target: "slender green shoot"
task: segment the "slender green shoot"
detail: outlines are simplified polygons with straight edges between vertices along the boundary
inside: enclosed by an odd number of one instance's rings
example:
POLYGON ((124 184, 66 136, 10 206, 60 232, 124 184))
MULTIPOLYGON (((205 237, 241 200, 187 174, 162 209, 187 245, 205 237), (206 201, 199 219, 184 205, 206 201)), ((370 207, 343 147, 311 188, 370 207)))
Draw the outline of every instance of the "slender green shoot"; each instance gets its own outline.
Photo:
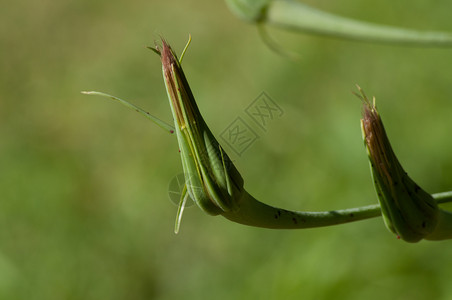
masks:
POLYGON ((186 203, 189 197, 188 193, 187 192, 187 187, 185 184, 181 194, 181 198, 179 203, 177 212, 176 217, 175 226, 174 230, 175 234, 178 234, 182 217, 186 203))
POLYGON ((171 125, 152 115, 148 112, 127 101, 111 95, 102 92, 92 91, 83 91, 80 93, 88 95, 96 95, 109 98, 113 100, 115 100, 141 114, 169 133, 174 133, 174 127, 171 125))
POLYGON ((184 56, 191 42, 192 38, 191 34, 189 34, 189 38, 183 50, 179 59, 179 63, 182 63, 184 56))
POLYGON ((266 26, 262 23, 258 23, 257 26, 258 32, 261 38, 264 43, 270 50, 283 57, 285 57, 293 61, 299 61, 301 57, 300 54, 290 51, 287 50, 278 43, 269 33, 266 26))

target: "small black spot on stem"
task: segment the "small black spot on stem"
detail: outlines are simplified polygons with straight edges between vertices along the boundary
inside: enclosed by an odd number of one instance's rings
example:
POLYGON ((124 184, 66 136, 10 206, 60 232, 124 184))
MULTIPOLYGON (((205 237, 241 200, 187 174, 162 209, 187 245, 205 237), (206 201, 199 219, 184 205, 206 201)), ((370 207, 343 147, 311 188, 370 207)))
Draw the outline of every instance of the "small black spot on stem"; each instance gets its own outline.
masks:
POLYGON ((418 193, 421 188, 416 184, 415 185, 415 192, 418 193))

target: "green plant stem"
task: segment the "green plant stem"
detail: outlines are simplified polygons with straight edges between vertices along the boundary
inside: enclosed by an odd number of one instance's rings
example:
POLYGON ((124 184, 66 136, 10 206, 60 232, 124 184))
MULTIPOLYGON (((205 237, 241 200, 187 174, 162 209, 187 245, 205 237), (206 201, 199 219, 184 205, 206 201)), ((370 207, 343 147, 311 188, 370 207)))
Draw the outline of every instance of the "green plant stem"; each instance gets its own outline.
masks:
MULTIPOLYGON (((380 205, 377 204, 354 208, 337 210, 316 212, 300 211, 291 211, 284 209, 274 207, 263 203, 257 200, 244 190, 244 192, 241 199, 237 202, 237 206, 230 211, 222 213, 222 216, 231 221, 245 225, 273 229, 300 229, 329 226, 343 224, 373 218, 381 216, 380 205)), ((440 193, 431 195, 440 203, 452 202, 452 191, 450 192, 440 193)), ((443 213, 448 214, 448 212, 443 213)))
POLYGON ((139 113, 156 124, 157 125, 169 133, 174 133, 174 128, 173 126, 168 124, 160 119, 152 115, 148 112, 142 109, 127 101, 111 95, 102 92, 92 91, 83 91, 80 93, 88 95, 95 95, 104 97, 117 101, 127 107, 139 113))
POLYGON ((291 211, 270 206, 258 201, 245 191, 236 208, 230 211, 222 213, 224 217, 231 221, 245 225, 274 229, 299 229, 337 225, 381 216, 380 205, 372 205, 356 208, 319 212, 291 211))
POLYGON ((425 32, 375 24, 346 18, 322 11, 316 9, 295 1, 281 0, 276 0, 269 3, 265 10, 265 15, 261 22, 285 29, 336 37, 363 41, 424 46, 452 46, 452 34, 440 32, 425 32))
POLYGON ((432 194, 433 198, 438 202, 436 203, 440 204, 452 202, 452 191, 446 191, 448 192, 443 192, 432 194))

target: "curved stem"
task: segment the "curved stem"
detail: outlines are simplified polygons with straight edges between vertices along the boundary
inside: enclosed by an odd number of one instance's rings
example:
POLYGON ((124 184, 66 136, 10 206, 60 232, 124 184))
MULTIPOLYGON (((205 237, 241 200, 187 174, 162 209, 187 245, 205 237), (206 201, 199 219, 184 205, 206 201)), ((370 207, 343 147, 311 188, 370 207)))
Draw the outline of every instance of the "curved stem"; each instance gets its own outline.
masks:
MULTIPOLYGON (((320 227, 343 224, 372 218, 381 216, 380 205, 377 204, 354 208, 318 212, 292 211, 271 206, 263 203, 257 200, 244 190, 241 199, 237 201, 235 208, 230 211, 222 213, 222 216, 229 220, 240 224, 258 227, 274 229, 299 229, 320 227)), ((452 191, 431 195, 440 203, 452 202, 452 191)))
POLYGON ((419 31, 399 28, 390 26, 381 25, 350 19, 325 12, 316 9, 295 1, 282 0, 270 1, 266 11, 266 15, 263 22, 268 23, 286 29, 342 38, 365 41, 425 46, 452 46, 452 34, 440 32, 419 31))
POLYGON ((221 214, 226 218, 232 221, 245 225, 275 229, 298 229, 319 227, 342 224, 371 218, 381 216, 380 205, 372 205, 356 208, 318 212, 291 211, 274 207, 260 202, 245 191, 242 197, 237 203, 236 208, 221 214))
POLYGON ((83 91, 80 93, 88 95, 96 95, 109 98, 113 100, 117 101, 129 108, 141 114, 169 133, 174 133, 174 126, 170 125, 156 117, 152 115, 148 112, 142 109, 127 101, 111 95, 102 92, 92 91, 83 91))
POLYGON ((432 195, 433 197, 437 202, 439 204, 452 202, 452 191, 446 191, 448 192, 444 192, 433 194, 432 195))

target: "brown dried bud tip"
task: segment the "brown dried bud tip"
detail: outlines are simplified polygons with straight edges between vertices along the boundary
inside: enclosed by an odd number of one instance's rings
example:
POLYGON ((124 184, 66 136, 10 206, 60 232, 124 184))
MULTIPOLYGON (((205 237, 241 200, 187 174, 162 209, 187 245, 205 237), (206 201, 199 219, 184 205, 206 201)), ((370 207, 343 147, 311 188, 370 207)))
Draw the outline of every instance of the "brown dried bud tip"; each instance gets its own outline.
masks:
POLYGON ((362 99, 363 101, 363 112, 362 110, 363 119, 361 120, 364 138, 365 143, 369 152, 369 156, 372 161, 372 167, 377 169, 380 174, 384 175, 387 185, 392 183, 391 173, 390 169, 395 167, 394 163, 398 164, 386 133, 381 119, 375 105, 375 98, 372 99, 372 104, 362 91, 363 95, 362 99))
MULTIPOLYGON (((171 48, 167 42, 162 38, 162 48, 156 47, 160 54, 161 58, 163 74, 168 94, 171 100, 171 106, 174 111, 174 116, 177 121, 179 128, 184 128, 186 123, 182 110, 181 105, 185 105, 180 102, 182 98, 177 95, 179 93, 183 94, 182 99, 189 99, 188 95, 191 95, 191 92, 182 69, 180 65, 179 61, 171 48)), ((192 103, 185 103, 188 107, 192 103)))
POLYGON ((432 196, 419 187, 407 174, 399 162, 392 148, 389 140, 386 134, 382 121, 375 105, 375 97, 371 103, 361 89, 358 87, 361 93, 359 96, 363 101, 363 118, 361 121, 364 141, 368 152, 375 187, 385 223, 388 229, 404 240, 410 242, 416 242, 429 235, 436 228, 438 208, 432 196))
POLYGON ((162 46, 161 51, 159 48, 161 55, 161 59, 163 67, 166 70, 171 70, 173 64, 174 65, 178 65, 179 63, 176 57, 169 44, 163 39, 162 40, 162 46))

